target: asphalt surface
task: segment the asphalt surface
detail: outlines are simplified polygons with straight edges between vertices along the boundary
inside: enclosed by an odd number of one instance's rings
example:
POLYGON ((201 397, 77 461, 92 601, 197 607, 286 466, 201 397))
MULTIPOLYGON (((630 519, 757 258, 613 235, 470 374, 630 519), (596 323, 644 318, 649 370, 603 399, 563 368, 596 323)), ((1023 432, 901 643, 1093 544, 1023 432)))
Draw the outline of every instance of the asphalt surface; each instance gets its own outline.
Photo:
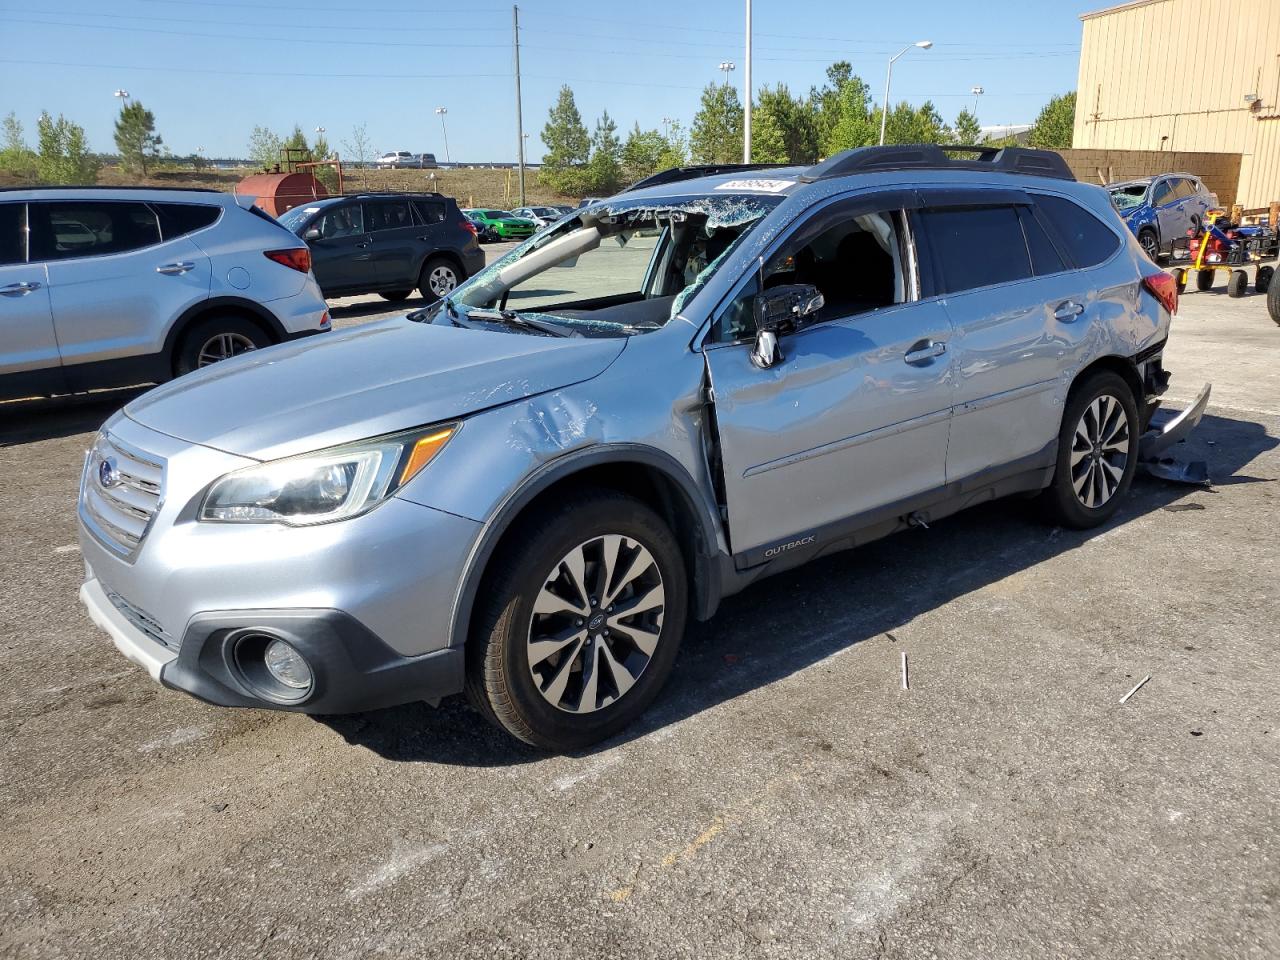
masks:
MULTIPOLYGON (((1042 525, 1025 501, 1000 502, 761 583, 691 630, 669 686, 641 727, 583 756, 540 756, 496 734, 461 701, 330 719, 214 708, 158 686, 121 657, 80 611, 74 509, 79 464, 94 428, 132 394, 0 406, 0 956, 112 958, 618 957, 1269 958, 1280 956, 1280 657, 1280 550, 1277 545, 1280 332, 1258 298, 1186 295, 1166 356, 1175 408, 1208 377, 1217 383, 1210 414, 1180 456, 1209 462, 1211 490, 1140 479, 1112 524, 1087 534, 1042 525), (901 654, 909 654, 910 690, 901 688, 901 654), (1117 701, 1148 673, 1152 679, 1123 705, 1117 701)), ((386 309, 374 303, 338 306, 339 324, 366 320, 386 309)))

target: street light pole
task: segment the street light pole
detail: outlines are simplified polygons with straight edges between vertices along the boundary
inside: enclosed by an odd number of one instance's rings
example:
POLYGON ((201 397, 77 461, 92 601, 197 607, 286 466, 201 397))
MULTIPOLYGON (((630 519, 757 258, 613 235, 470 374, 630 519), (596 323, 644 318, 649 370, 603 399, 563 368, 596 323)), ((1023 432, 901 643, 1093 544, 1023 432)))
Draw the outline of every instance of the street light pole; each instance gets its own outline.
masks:
POLYGON ((120 109, 123 110, 127 104, 127 100, 131 97, 128 91, 123 89, 118 89, 114 91, 113 96, 121 101, 120 109))
POLYGON ((748 165, 751 161, 752 143, 752 101, 753 97, 752 80, 752 0, 746 0, 745 33, 744 105, 744 125, 743 162, 748 165))
POLYGON ((513 30, 514 52, 516 108, 518 135, 519 191, 520 206, 526 205, 525 156, 525 139, 523 130, 522 111, 519 34, 518 6, 513 5, 513 30))
POLYGON ((887 122, 887 112, 890 90, 892 71, 894 62, 915 47, 927 50, 933 45, 931 40, 923 40, 907 46, 889 60, 887 70, 879 144, 884 145, 887 122))
POLYGON ((451 164, 451 158, 449 150, 447 135, 447 129, 445 119, 447 112, 447 108, 443 106, 435 107, 435 113, 439 116, 441 121, 444 144, 446 156, 446 162, 451 164))
POLYGON ((970 89, 975 98, 974 103, 974 116, 977 118, 979 97, 985 92, 983 87, 979 85, 976 85, 970 89))

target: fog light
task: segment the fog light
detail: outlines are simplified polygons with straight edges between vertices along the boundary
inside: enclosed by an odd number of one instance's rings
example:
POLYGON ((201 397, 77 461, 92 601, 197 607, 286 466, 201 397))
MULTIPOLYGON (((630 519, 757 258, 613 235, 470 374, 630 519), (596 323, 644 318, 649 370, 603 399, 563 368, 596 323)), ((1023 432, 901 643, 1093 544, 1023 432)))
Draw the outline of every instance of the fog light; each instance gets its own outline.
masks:
POLYGON ((313 681, 312 671, 303 657, 290 644, 275 638, 267 645, 264 656, 265 666, 272 677, 281 684, 296 690, 304 690, 310 687, 313 681))

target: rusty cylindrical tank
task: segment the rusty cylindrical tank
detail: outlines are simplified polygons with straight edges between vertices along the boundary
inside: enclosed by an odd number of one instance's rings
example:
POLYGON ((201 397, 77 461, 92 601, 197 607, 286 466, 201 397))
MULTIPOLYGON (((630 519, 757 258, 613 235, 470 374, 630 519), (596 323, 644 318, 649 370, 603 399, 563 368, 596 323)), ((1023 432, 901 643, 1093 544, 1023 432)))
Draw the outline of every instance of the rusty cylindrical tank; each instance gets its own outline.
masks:
POLYGON ((311 201, 329 196, 325 186, 310 173, 263 173, 248 176, 236 185, 235 194, 257 196, 256 205, 273 216, 278 216, 292 208, 311 201))

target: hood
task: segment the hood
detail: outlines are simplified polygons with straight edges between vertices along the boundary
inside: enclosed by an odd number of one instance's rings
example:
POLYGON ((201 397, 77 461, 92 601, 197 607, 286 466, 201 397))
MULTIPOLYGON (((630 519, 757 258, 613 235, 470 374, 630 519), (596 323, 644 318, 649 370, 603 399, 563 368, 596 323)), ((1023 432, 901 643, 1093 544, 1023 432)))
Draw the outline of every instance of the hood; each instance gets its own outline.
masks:
POLYGON ((451 419, 590 379, 605 371, 625 347, 626 338, 558 338, 421 323, 399 318, 336 333, 324 334, 246 354, 183 376, 132 401, 123 409, 126 416, 161 433, 242 456, 268 460, 451 419))

